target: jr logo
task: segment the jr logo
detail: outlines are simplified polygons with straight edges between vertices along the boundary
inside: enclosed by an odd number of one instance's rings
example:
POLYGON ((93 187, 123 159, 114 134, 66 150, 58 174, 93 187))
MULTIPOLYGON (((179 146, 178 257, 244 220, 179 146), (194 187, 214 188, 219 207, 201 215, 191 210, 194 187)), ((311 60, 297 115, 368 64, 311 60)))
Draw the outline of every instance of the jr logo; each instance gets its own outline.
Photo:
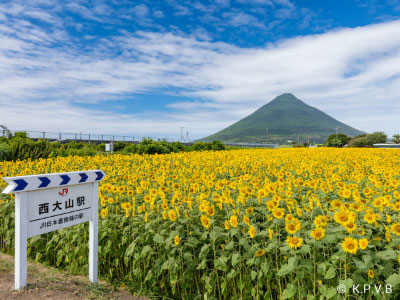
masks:
POLYGON ((63 188, 61 193, 60 191, 59 194, 60 196, 64 196, 68 195, 68 188, 63 188))

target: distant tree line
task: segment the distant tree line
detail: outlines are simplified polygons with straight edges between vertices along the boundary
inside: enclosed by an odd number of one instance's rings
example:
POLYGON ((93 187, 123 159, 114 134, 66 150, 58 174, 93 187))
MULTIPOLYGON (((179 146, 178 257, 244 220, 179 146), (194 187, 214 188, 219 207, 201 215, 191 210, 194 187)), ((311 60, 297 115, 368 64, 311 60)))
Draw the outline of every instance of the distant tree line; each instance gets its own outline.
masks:
MULTIPOLYGON (((335 134, 331 134, 325 142, 325 146, 332 147, 343 147, 347 145, 349 147, 371 147, 375 144, 382 143, 387 143, 387 135, 382 132, 375 132, 370 134, 363 134, 352 138, 342 133, 335 134)), ((393 135, 392 141, 398 145, 400 142, 400 134, 395 134, 397 135, 393 135)))
MULTIPOLYGON (((42 139, 35 141, 27 137, 26 132, 15 132, 13 136, 8 130, 7 135, 0 138, 0 161, 8 160, 37 159, 42 158, 57 157, 59 156, 64 157, 72 155, 83 156, 92 156, 98 154, 106 154, 105 149, 105 143, 99 144, 93 144, 72 142, 63 144, 59 142, 52 142, 42 139)), ((179 142, 175 142, 169 143, 165 140, 157 141, 150 139, 143 139, 140 143, 135 144, 118 141, 113 144, 114 153, 129 154, 165 154, 175 152, 202 151, 209 150, 217 151, 226 149, 225 145, 219 141, 215 141, 208 143, 198 142, 191 146, 187 146, 179 142)))

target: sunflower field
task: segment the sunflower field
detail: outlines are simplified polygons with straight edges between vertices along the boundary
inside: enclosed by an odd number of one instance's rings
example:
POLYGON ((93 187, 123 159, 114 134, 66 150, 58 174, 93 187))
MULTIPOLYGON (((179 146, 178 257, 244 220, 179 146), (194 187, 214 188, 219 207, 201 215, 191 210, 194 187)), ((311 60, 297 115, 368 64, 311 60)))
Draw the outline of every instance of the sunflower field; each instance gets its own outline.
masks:
MULTIPOLYGON (((400 299, 400 151, 388 149, 345 149, 317 148, 312 149, 255 149, 177 153, 162 155, 118 155, 83 157, 65 157, 0 163, 0 176, 12 176, 96 169, 103 169, 107 174, 99 189, 99 276, 140 295, 171 299, 400 299), (336 289, 339 285, 345 288, 340 295, 336 289), (369 284, 370 290, 365 291, 360 287, 369 284)), ((35 260, 81 273, 87 272, 88 256, 88 223, 31 238, 28 242, 28 255, 35 260)), ((2 195, 0 199, 0 251, 14 253, 14 201, 11 195, 2 195)), ((4 188, 6 184, 1 182, 0 187, 4 188)))

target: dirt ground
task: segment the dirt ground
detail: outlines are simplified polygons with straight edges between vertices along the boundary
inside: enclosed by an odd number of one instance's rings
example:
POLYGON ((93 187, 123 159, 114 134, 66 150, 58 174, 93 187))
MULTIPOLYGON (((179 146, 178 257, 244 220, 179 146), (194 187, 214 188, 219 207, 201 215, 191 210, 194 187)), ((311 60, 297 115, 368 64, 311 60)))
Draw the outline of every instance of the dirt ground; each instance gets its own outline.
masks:
POLYGON ((38 263, 32 262, 28 262, 28 284, 26 288, 20 291, 14 290, 14 257, 0 253, 0 300, 11 300, 18 299, 29 300, 38 299, 43 300, 47 299, 68 300, 98 299, 131 300, 145 300, 148 298, 142 297, 134 297, 127 291, 114 288, 102 280, 98 284, 94 285, 86 278, 82 276, 74 276, 50 267, 46 267, 38 263))

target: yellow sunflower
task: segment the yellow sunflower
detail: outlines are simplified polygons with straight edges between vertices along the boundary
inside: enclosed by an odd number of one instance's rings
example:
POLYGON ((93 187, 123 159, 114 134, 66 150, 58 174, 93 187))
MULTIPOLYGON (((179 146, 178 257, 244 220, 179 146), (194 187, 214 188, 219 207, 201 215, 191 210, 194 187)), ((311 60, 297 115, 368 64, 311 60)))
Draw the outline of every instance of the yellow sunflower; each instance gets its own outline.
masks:
POLYGON ((297 248, 301 247, 302 243, 303 243, 303 239, 296 237, 288 237, 286 240, 287 244, 293 249, 297 249, 297 248))
POLYGON ((270 241, 272 239, 274 235, 274 231, 270 228, 268 228, 268 234, 270 241))
POLYGON ((350 221, 344 224, 345 229, 346 227, 347 232, 352 233, 357 227, 357 225, 352 221, 350 221))
POLYGON ((208 217, 204 215, 202 215, 200 219, 201 219, 202 226, 208 229, 210 226, 210 221, 208 217))
POLYGON ((234 215, 230 217, 229 222, 232 227, 237 227, 238 225, 237 217, 238 216, 234 215))
POLYGON ((169 217, 171 221, 176 221, 177 217, 177 216, 174 210, 170 210, 168 214, 169 217))
POLYGON ((256 229, 252 226, 250 226, 248 232, 251 238, 254 238, 256 234, 256 229))
POLYGON ((273 211, 273 216, 278 219, 281 219, 284 215, 284 209, 282 208, 275 208, 273 211))
POLYGON ((369 224, 374 224, 372 223, 376 222, 376 215, 373 213, 368 213, 364 215, 363 219, 369 224))
POLYGON ((212 206, 208 206, 206 210, 207 214, 210 216, 214 216, 215 212, 215 208, 214 205, 210 205, 212 206))
POLYGON ((245 210, 246 212, 246 214, 251 215, 253 214, 254 210, 254 208, 253 207, 249 207, 245 210))
POLYGON ((301 223, 296 218, 294 221, 286 223, 285 229, 289 234, 293 234, 297 232, 301 229, 301 223))
POLYGON ((228 219, 227 221, 226 219, 224 223, 224 228, 227 230, 230 228, 229 223, 228 219))
POLYGON ((393 225, 392 223, 391 230, 395 235, 400 236, 400 223, 394 223, 393 225))
POLYGON ((359 240, 359 245, 360 249, 365 250, 367 248, 368 244, 368 239, 364 238, 363 238, 359 240))
POLYGON ((180 243, 180 239, 178 235, 177 234, 174 238, 174 242, 177 247, 180 243))
POLYGON ((325 216, 321 215, 320 215, 316 217, 314 221, 315 226, 320 227, 326 227, 327 223, 327 218, 325 216))
POLYGON ((256 256, 259 257, 265 254, 265 250, 263 249, 261 249, 256 252, 256 256))
POLYGON ((107 217, 108 213, 108 208, 104 208, 100 211, 102 212, 100 213, 102 218, 103 218, 107 217))
POLYGON ((320 240, 325 237, 325 230, 322 228, 317 228, 313 230, 312 230, 310 234, 312 238, 314 238, 316 240, 320 240))
POLYGON ((250 220, 248 216, 246 215, 244 215, 243 217, 243 221, 248 227, 250 223, 250 220))
POLYGON ((336 222, 342 225, 350 221, 350 217, 348 212, 346 211, 340 210, 342 211, 338 211, 334 214, 334 218, 336 222))
POLYGON ((342 243, 342 248, 345 252, 353 254, 356 254, 358 249, 358 244, 357 240, 351 237, 346 237, 342 243))

